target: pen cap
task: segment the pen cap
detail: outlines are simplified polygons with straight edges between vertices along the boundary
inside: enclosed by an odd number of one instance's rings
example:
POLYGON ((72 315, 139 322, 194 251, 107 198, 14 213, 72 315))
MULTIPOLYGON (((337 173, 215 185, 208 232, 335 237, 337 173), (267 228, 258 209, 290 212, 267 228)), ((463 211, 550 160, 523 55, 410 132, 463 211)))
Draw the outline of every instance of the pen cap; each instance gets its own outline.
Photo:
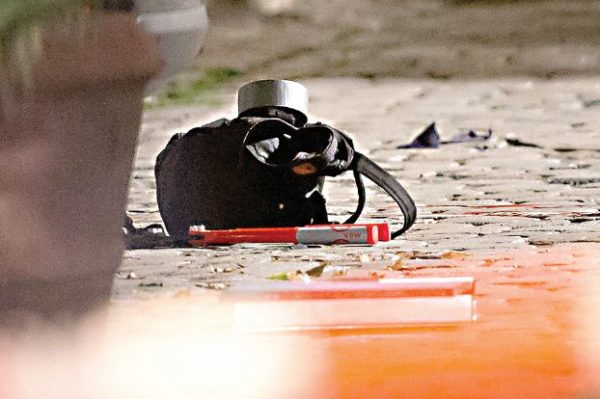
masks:
POLYGON ((391 240, 391 236, 390 227, 388 223, 380 223, 376 224, 378 232, 379 240, 380 241, 389 241, 391 240))
POLYGON ((248 83, 239 89, 238 94, 238 112, 240 115, 249 110, 258 108, 271 107, 278 107, 292 110, 301 115, 303 120, 307 121, 308 103, 308 91, 303 85, 297 82, 285 80, 261 80, 248 83))

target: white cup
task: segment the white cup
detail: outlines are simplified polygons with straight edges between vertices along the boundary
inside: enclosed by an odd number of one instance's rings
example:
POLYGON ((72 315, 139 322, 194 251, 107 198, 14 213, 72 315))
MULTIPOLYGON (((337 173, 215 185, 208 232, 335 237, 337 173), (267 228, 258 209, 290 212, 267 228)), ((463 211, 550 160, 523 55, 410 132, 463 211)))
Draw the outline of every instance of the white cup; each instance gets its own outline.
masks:
POLYGON ((179 0, 175 1, 163 0, 139 0, 136 6, 138 14, 137 20, 141 27, 158 38, 160 42, 160 50, 165 64, 162 73, 151 81, 147 87, 147 92, 153 91, 163 82, 167 80, 177 73, 186 69, 200 52, 208 29, 208 18, 204 0, 179 0))

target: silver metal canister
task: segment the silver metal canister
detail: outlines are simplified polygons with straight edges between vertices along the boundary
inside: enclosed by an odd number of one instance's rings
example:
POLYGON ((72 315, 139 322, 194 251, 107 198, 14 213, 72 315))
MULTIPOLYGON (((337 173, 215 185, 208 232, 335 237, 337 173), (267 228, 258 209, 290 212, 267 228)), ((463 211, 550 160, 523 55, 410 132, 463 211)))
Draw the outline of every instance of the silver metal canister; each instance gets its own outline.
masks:
POLYGON ((292 109, 301 113, 306 117, 308 110, 308 91, 303 85, 297 82, 286 80, 259 80, 247 84, 240 88, 238 92, 238 110, 239 114, 251 109, 257 108, 274 106, 292 109))

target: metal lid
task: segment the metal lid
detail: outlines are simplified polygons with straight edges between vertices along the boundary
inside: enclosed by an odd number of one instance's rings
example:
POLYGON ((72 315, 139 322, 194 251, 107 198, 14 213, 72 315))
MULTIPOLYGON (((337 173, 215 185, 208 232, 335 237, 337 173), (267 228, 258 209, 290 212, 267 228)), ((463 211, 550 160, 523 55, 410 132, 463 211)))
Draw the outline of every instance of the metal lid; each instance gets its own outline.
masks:
POLYGON ((285 80, 259 80, 247 84, 239 89, 238 94, 238 110, 239 114, 254 108, 273 106, 288 108, 300 112, 306 117, 308 110, 308 91, 304 86, 297 82, 285 80))

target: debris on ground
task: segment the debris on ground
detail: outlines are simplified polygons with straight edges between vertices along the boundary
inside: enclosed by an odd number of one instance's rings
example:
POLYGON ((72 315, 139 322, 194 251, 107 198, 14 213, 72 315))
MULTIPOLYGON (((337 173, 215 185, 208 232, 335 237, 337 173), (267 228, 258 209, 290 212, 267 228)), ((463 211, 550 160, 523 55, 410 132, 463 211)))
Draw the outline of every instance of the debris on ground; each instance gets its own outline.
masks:
POLYGON ((492 129, 488 130, 487 134, 479 134, 472 130, 469 130, 468 133, 461 133, 454 136, 450 139, 445 141, 441 140, 440 135, 434 122, 427 126, 424 131, 417 136, 411 143, 404 145, 400 145, 395 148, 399 149, 420 148, 437 148, 441 145, 475 142, 481 142, 489 140, 492 136, 492 129))
POLYGON ((522 141, 520 139, 514 138, 507 138, 505 139, 508 145, 518 147, 540 148, 543 148, 540 145, 533 143, 522 141))

